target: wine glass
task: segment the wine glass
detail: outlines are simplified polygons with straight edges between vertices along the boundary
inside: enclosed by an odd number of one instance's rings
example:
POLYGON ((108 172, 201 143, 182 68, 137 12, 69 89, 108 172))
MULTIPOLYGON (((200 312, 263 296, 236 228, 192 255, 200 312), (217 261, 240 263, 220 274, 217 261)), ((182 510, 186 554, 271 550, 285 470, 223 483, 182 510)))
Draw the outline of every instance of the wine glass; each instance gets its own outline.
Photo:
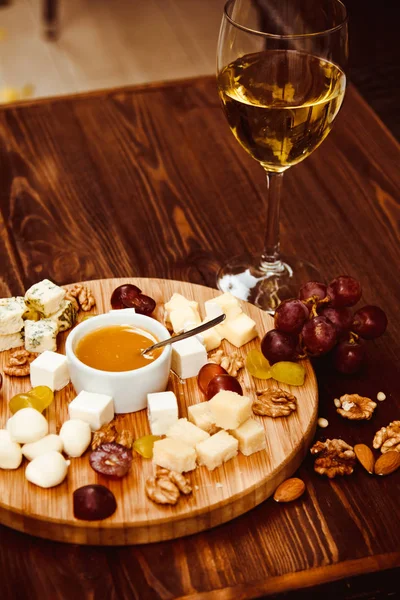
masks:
POLYGON ((224 112, 233 133, 240 144, 265 169, 267 182, 267 222, 264 248, 261 256, 233 259, 220 270, 217 277, 218 288, 272 312, 283 299, 296 296, 299 288, 304 281, 321 279, 314 266, 296 257, 285 256, 280 253, 279 234, 280 198, 283 174, 288 168, 302 161, 318 147, 329 133, 343 101, 346 85, 345 69, 348 51, 347 16, 345 7, 340 0, 228 0, 225 6, 219 37, 217 55, 217 85, 224 112))

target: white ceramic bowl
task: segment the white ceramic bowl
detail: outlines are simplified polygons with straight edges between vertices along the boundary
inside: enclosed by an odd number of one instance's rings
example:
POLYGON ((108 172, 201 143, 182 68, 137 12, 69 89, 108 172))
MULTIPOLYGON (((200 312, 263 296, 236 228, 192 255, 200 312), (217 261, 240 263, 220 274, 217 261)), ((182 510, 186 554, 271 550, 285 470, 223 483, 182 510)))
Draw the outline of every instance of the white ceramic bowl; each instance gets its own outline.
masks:
MULTIPOLYGON (((109 372, 92 368, 86 365, 77 358, 75 351, 78 341, 89 332, 109 325, 130 325, 144 329, 161 341, 170 338, 168 330, 160 323, 152 318, 134 313, 131 309, 123 309, 105 314, 92 317, 77 325, 67 337, 66 346, 66 354, 68 361, 71 381, 77 393, 83 390, 90 392, 106 394, 113 396, 115 413, 130 413, 146 408, 147 404, 147 394, 157 392, 165 391, 168 381, 171 363, 171 346, 166 346, 159 357, 148 365, 135 370, 119 372, 109 372)), ((149 339, 149 346, 153 341, 149 339)))

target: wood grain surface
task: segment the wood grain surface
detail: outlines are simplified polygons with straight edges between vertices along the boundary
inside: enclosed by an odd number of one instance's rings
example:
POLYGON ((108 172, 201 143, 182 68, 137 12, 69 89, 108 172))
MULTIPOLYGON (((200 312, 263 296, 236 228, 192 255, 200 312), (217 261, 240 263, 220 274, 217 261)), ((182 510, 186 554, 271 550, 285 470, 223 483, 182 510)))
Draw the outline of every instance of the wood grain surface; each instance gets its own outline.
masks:
MULTIPOLYGON (((261 168, 241 149, 229 131, 218 102, 213 78, 90 95, 11 108, 0 111, 0 254, 2 295, 21 292, 30 284, 46 275, 62 284, 83 279, 125 276, 170 278, 213 286, 218 265, 244 249, 254 252, 262 246, 265 181, 261 168)), ((310 455, 297 473, 307 484, 307 495, 286 507, 267 500, 249 513, 215 529, 178 540, 151 545, 109 549, 70 546, 36 539, 6 528, 0 530, 0 568, 3 598, 14 598, 16 589, 29 598, 139 598, 143 600, 209 596, 218 598, 224 589, 241 590, 234 598, 250 598, 295 589, 297 572, 302 587, 366 572, 400 566, 400 513, 399 509, 400 471, 386 478, 371 477, 359 467, 352 476, 331 481, 314 474, 310 455)), ((368 344, 368 365, 358 377, 337 376, 325 360, 315 364, 319 387, 320 415, 329 419, 329 428, 317 431, 317 439, 339 436, 351 443, 371 443, 375 431, 399 416, 398 380, 400 360, 398 306, 399 288, 397 270, 400 263, 399 146, 351 86, 332 132, 318 150, 303 163, 285 174, 282 220, 282 247, 315 262, 327 279, 344 272, 358 277, 363 287, 363 302, 382 304, 391 322, 385 336, 368 344), (370 422, 353 423, 342 419, 335 411, 333 398, 350 391, 375 397, 380 390, 387 394, 370 422)))
MULTIPOLYGON (((309 361, 302 361, 307 372, 304 386, 296 387, 280 384, 273 380, 256 380, 243 368, 237 378, 246 396, 256 399, 256 390, 281 388, 296 396, 298 409, 287 418, 254 417, 265 429, 267 448, 248 457, 241 454, 211 472, 205 467, 199 467, 188 475, 194 492, 174 506, 162 506, 149 501, 145 493, 145 480, 153 474, 152 460, 143 459, 135 452, 130 473, 120 481, 99 475, 89 466, 88 453, 78 459, 72 459, 66 480, 60 485, 50 490, 44 490, 28 482, 24 477, 25 465, 15 471, 0 471, 0 522, 21 531, 49 539, 80 544, 123 545, 153 542, 181 537, 217 526, 250 510, 270 496, 281 482, 290 477, 303 461, 315 433, 318 407, 317 387, 314 373, 309 361), (117 511, 109 518, 101 522, 85 522, 73 518, 72 492, 80 486, 97 483, 104 485, 112 491, 117 501, 117 511)), ((219 293, 206 287, 183 282, 137 278, 133 279, 110 279, 87 282, 96 301, 96 307, 80 316, 106 313, 111 309, 110 300, 113 289, 125 283, 133 283, 158 302, 153 316, 164 323, 164 303, 170 299, 173 293, 180 293, 189 299, 199 302, 201 317, 205 317, 204 302, 219 293)), ((196 377, 181 381, 177 376, 171 375, 168 387, 177 396, 180 417, 188 417, 187 410, 188 406, 204 401, 205 397, 198 386, 196 377)), ((63 422, 68 419, 68 403, 77 396, 71 383, 56 394, 54 401, 44 414, 49 421, 49 433, 58 433, 63 422)), ((4 376, 0 414, 0 425, 3 429, 9 416, 8 402, 14 395, 31 389, 29 376, 21 378, 4 376)), ((260 336, 238 350, 244 361, 249 350, 260 348, 260 338, 273 327, 273 319, 266 313, 247 303, 242 303, 243 311, 254 319, 260 336)), ((117 416, 119 429, 129 429, 135 439, 151 433, 146 410, 117 416)), ((68 332, 58 335, 58 352, 65 354, 65 342, 68 332)), ((0 352, 0 373, 8 361, 10 352, 0 352)), ((228 354, 237 349, 225 340, 220 347, 228 354)))

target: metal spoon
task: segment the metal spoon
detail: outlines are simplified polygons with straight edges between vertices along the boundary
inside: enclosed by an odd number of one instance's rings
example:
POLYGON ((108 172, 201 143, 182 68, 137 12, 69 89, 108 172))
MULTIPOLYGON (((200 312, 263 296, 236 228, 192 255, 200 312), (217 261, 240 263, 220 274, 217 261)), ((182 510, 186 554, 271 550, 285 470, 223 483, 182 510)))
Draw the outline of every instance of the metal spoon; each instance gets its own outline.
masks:
POLYGON ((169 338, 153 345, 141 351, 140 355, 144 355, 154 350, 184 339, 194 336, 219 324, 225 320, 226 316, 227 315, 223 314, 188 331, 169 338))

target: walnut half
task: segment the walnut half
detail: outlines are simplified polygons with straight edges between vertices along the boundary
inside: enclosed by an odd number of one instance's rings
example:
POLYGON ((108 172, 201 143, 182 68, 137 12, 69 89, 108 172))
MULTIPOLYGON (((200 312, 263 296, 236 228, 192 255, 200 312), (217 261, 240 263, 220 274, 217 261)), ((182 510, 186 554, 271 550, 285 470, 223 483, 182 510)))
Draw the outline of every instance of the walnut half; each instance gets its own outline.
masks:
POLYGON ((8 364, 4 367, 4 371, 7 375, 12 376, 21 377, 29 375, 30 371, 30 363, 39 355, 36 353, 32 353, 28 351, 23 348, 19 348, 12 353, 9 359, 8 364))
POLYGON ((80 307, 84 312, 90 311, 96 304, 94 297, 91 290, 88 285, 80 284, 76 284, 71 288, 65 287, 67 292, 65 298, 73 302, 78 310, 80 307))
POLYGON ((395 451, 400 452, 400 421, 393 421, 386 427, 382 427, 375 435, 373 442, 373 446, 376 450, 380 448, 383 454, 389 451, 395 451))
POLYGON ((224 350, 219 350, 210 357, 211 362, 218 364, 225 369, 228 373, 234 377, 236 377, 240 369, 244 367, 244 362, 240 355, 237 351, 232 352, 228 355, 224 354, 224 350))
POLYGON ((187 495, 191 493, 192 491, 189 481, 183 474, 157 466, 156 469, 155 476, 147 478, 145 485, 145 490, 148 497, 157 504, 170 504, 175 505, 178 501, 181 493, 187 495))
POLYGON ((337 412, 343 417, 352 420, 369 420, 372 416, 377 404, 369 398, 360 396, 357 394, 344 394, 339 400, 340 406, 338 402, 337 412))
POLYGON ((272 390, 266 389, 267 390, 256 391, 257 398, 253 403, 252 408, 254 413, 258 415, 271 417, 275 418, 288 416, 298 408, 296 404, 297 400, 296 397, 286 391, 279 389, 272 390))
POLYGON ((325 475, 332 479, 337 475, 349 475, 353 472, 355 463, 355 454, 353 448, 341 439, 328 439, 324 442, 319 441, 314 444, 310 451, 312 454, 317 455, 314 465, 314 469, 318 474, 325 475))

